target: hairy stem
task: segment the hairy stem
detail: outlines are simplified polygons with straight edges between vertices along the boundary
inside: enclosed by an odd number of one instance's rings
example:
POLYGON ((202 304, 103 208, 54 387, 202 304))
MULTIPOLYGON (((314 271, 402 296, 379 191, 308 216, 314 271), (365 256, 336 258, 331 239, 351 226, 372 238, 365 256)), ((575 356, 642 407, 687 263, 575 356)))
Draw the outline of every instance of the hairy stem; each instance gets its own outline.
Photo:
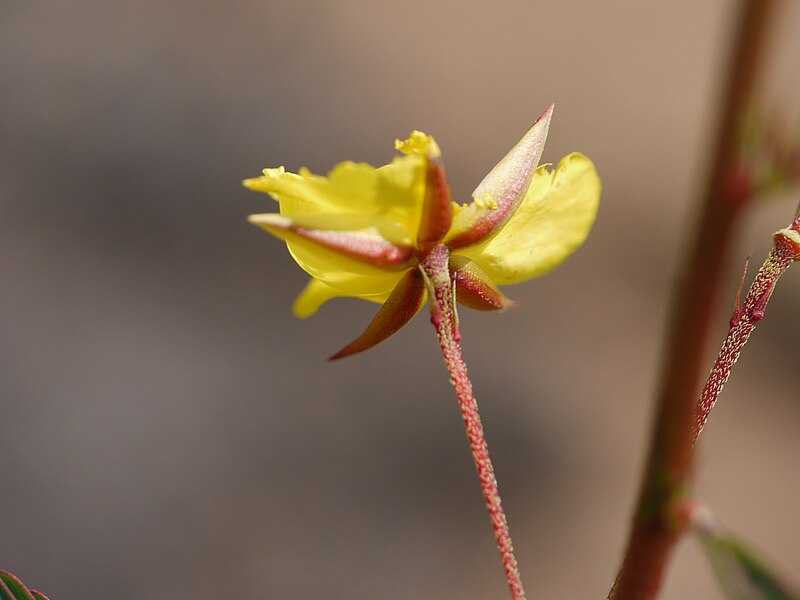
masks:
POLYGON ((420 265, 426 280, 430 299, 431 321, 436 329, 439 342, 455 391, 479 479, 511 595, 513 600, 525 600, 525 595, 511 539, 483 429, 477 403, 462 355, 454 294, 454 286, 448 269, 449 251, 445 245, 437 245, 420 265))
POLYGON ((737 136, 739 119, 750 101, 760 62, 769 18, 778 0, 745 0, 734 43, 725 86, 716 148, 699 221, 673 305, 671 324, 662 368, 657 408, 647 461, 622 568, 608 597, 612 600, 650 600, 657 597, 666 565, 681 531, 671 518, 670 507, 680 499, 690 480, 694 456, 693 447, 696 399, 702 371, 701 363, 717 301, 725 258, 738 217, 748 198, 733 186, 737 165, 737 136))
POLYGON ((737 303, 730 325, 730 329, 696 406, 696 418, 693 433, 693 443, 702 430, 717 399, 729 377, 732 368, 757 324, 763 317, 768 302, 779 278, 800 255, 800 217, 788 228, 774 233, 774 245, 767 258, 755 277, 742 306, 737 303))

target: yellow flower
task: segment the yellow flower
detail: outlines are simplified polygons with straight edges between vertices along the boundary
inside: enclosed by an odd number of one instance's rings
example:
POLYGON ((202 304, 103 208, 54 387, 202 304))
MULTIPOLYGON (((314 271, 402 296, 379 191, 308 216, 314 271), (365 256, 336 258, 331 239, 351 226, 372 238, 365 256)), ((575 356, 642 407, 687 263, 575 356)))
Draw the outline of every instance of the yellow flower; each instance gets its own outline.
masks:
POLYGON ((428 295, 420 266, 435 247, 446 246, 456 299, 465 306, 490 311, 508 307, 511 303, 496 286, 517 283, 543 274, 554 268, 583 243, 594 221, 600 196, 601 182, 591 161, 577 152, 564 157, 554 169, 537 166, 544 146, 552 114, 552 105, 474 190, 472 202, 464 206, 452 202, 444 169, 439 161, 440 150, 433 138, 416 130, 406 141, 397 140, 395 148, 403 154, 379 169, 362 163, 345 162, 338 165, 324 178, 303 169, 296 175, 281 168, 264 170, 263 176, 243 181, 248 188, 268 193, 279 202, 280 214, 252 214, 250 221, 285 241, 292 256, 312 279, 296 300, 294 310, 298 317, 312 316, 325 301, 338 297, 358 297, 385 305, 357 344, 348 346, 337 357, 364 350, 394 333, 416 314, 428 295))

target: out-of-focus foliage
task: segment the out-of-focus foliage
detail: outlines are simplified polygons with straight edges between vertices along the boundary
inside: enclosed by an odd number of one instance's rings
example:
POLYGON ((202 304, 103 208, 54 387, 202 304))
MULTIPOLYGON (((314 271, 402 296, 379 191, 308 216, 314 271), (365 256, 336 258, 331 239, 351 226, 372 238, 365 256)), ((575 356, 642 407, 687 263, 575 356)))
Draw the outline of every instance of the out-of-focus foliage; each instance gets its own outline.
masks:
POLYGON ((790 581, 754 553, 747 545, 730 534, 718 532, 713 529, 701 532, 699 536, 723 590, 731 600, 800 600, 800 592, 795 583, 790 581))
POLYGON ((0 600, 49 600, 45 595, 37 591, 28 589, 20 580, 10 573, 4 571, 0 571, 0 600))

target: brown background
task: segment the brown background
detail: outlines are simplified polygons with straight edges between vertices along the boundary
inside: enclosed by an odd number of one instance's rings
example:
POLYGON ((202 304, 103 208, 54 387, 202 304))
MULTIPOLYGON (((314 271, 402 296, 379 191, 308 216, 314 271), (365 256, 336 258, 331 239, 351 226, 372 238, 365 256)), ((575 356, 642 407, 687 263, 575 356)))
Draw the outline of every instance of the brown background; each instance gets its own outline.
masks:
MULTIPOLYGON (((345 158, 383 164, 392 157, 392 140, 416 127, 437 135, 458 198, 464 200, 483 175, 552 100, 557 108, 545 160, 579 149, 595 160, 605 184, 601 213, 590 241, 564 268, 543 279, 507 290, 521 305, 503 316, 462 312, 465 352, 474 379, 529 595, 549 599, 603 598, 618 565, 639 473, 671 283, 705 169, 736 1, 497 2, 408 0, 404 2, 205 0, 123 2, 0 0, 0 564, 58 600, 199 598, 368 600, 504 598, 504 585, 451 390, 426 317, 372 352, 332 365, 323 359, 360 331, 375 309, 370 303, 336 300, 308 321, 296 321, 288 307, 306 279, 279 243, 244 222, 247 214, 275 209, 270 198, 241 189, 239 181, 266 166, 309 167, 321 173, 345 158)), ((785 277, 704 435, 699 488, 720 518, 800 574, 797 461, 800 454, 799 269, 785 277)), ((790 1, 779 15, 762 94, 771 105, 797 110, 800 10, 790 1)), ((757 264, 767 252, 771 232, 789 221, 796 193, 752 209, 736 243, 715 339, 721 339, 742 261, 751 251, 757 264)), ((695 543, 686 542, 670 572, 665 599, 720 598, 695 543)))

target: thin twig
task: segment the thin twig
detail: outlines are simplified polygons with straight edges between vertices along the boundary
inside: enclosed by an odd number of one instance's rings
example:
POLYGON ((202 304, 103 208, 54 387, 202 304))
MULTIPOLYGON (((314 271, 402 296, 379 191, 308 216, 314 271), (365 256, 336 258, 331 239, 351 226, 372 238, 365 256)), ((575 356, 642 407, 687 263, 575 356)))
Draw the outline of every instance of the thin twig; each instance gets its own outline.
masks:
POLYGON ((800 255, 800 218, 796 218, 789 228, 775 232, 773 247, 764 263, 758 272, 750 288, 743 305, 739 306, 738 297, 728 334, 696 406, 696 419, 693 431, 693 443, 702 430, 717 399, 729 377, 732 368, 757 324, 763 317, 768 302, 780 277, 800 255))
POLYGON ((453 284, 448 267, 449 252, 446 246, 438 244, 420 264, 428 288, 431 310, 431 320, 436 329, 442 353, 454 387, 487 508, 497 543, 511 596, 513 600, 526 600, 505 514, 503 508, 476 401, 461 351, 453 284))

